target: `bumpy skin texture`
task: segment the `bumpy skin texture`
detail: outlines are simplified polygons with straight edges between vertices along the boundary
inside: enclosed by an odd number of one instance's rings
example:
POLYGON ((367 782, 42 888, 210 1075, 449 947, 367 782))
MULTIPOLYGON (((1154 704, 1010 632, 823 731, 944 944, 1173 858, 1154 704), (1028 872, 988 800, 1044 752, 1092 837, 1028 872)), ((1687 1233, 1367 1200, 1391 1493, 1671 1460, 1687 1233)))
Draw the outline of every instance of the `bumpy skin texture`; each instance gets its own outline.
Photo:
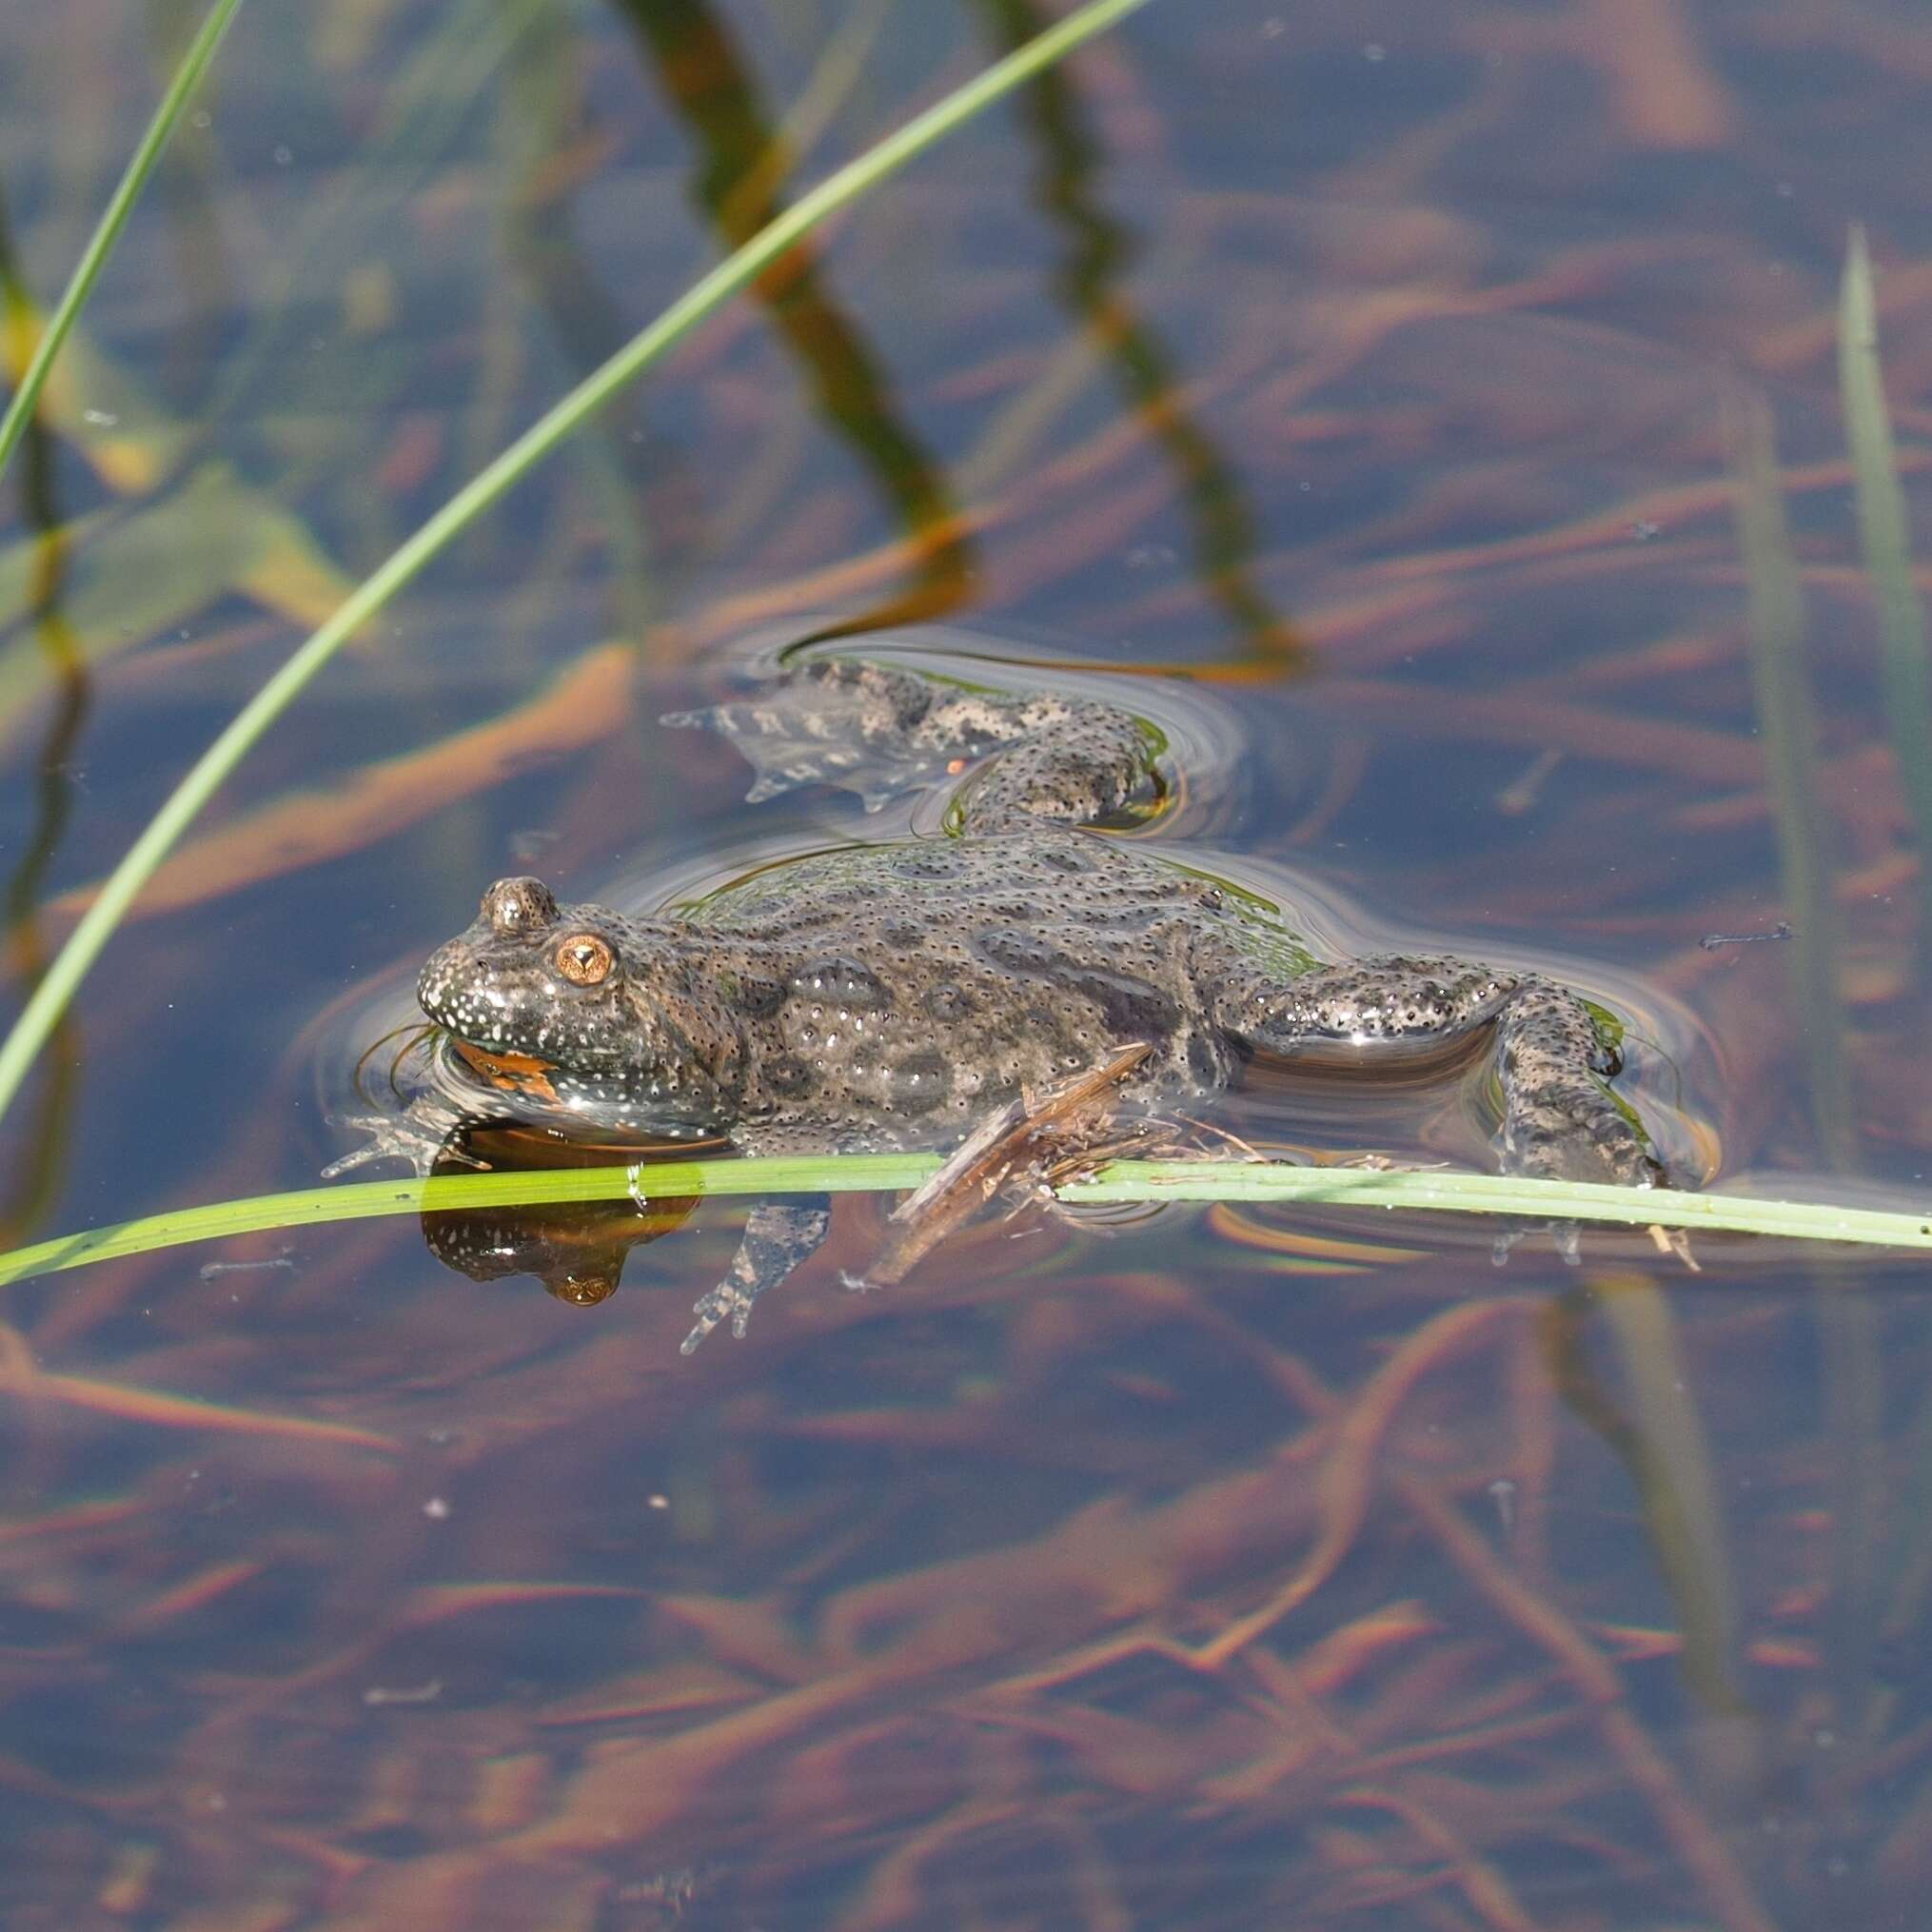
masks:
POLYGON ((860 847, 771 866, 671 917, 636 920, 592 904, 560 908, 541 881, 508 878, 488 889, 477 923, 432 956, 418 984, 423 1008, 459 1039, 497 1058, 497 1080, 606 1126, 722 1131, 750 1152, 948 1147, 996 1105, 1136 1041, 1153 1047, 1134 1083, 1143 1094, 1202 1095, 1220 1090, 1249 1055, 1291 1055, 1318 1043, 1440 1040, 1495 1023, 1506 1166, 1513 1172, 1650 1185, 1663 1177, 1639 1131, 1605 1087, 1617 1063, 1584 1003, 1552 981, 1449 958, 1384 956, 1327 967, 1255 904, 1131 843, 1081 829, 1118 814, 1153 786, 1153 740, 1129 713, 1079 699, 971 692, 873 662, 830 657, 804 662, 755 700, 694 719, 727 731, 764 775, 755 795, 875 764, 925 775, 998 751, 955 800, 956 836, 860 847))
MULTIPOLYGON (((1503 1164, 1514 1173, 1652 1186, 1665 1178, 1639 1128, 1605 1085, 1618 1062, 1585 1004, 1552 981, 1448 957, 1381 956, 1325 966, 1283 922, 1246 897, 1094 827, 1158 797, 1153 738, 1126 711, 1075 698, 976 692, 866 660, 828 658, 802 662, 748 701, 670 720, 723 730, 759 773, 752 798, 828 778, 875 797, 988 759, 953 800, 948 837, 862 846, 773 865, 669 916, 637 920, 594 904, 561 907, 541 880, 509 877, 488 888, 477 921, 426 962, 417 991, 459 1055, 494 1086, 590 1124, 657 1133, 722 1133, 749 1153, 950 1148, 995 1107, 1137 1042, 1151 1047, 1132 1083, 1142 1097, 1204 1096, 1224 1088, 1245 1058, 1381 1041, 1439 1042, 1493 1024, 1503 1109, 1503 1164)), ((699 1302, 685 1353, 724 1319, 741 1335, 755 1301, 817 1247, 829 1222, 823 1202, 792 1201, 755 1208, 730 1275, 699 1302)), ((430 1096, 418 1125, 440 1133, 451 1116, 430 1096)))

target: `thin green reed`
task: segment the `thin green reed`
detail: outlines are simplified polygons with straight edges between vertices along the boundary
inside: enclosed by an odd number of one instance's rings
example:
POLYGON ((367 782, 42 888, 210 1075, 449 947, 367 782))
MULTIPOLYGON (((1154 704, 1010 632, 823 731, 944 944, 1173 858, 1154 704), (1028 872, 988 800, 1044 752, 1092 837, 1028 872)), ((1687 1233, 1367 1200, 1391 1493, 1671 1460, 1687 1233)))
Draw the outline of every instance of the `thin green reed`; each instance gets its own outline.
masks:
POLYGON ((1565 1296, 1563 1398, 1626 1464, 1662 1577, 1677 1607, 1682 1637, 1681 1670, 1707 1714, 1743 1714, 1748 1707, 1738 1654, 1740 1614, 1721 1484, 1699 1410, 1699 1383, 1679 1334, 1670 1293, 1650 1271, 1593 1274, 1588 1291, 1565 1296), (1599 1383, 1601 1350, 1584 1347, 1584 1326, 1606 1330, 1622 1367, 1622 1385, 1613 1395, 1599 1383))
POLYGON ((1841 392, 1855 476, 1858 530, 1864 565, 1876 591, 1881 622, 1880 669, 1887 729, 1919 858, 1919 975, 1932 967, 1932 699, 1925 613, 1913 577, 1907 506, 1899 480, 1879 353, 1874 279, 1863 227, 1852 227, 1842 281, 1838 350, 1841 392))
MULTIPOLYGON (((1088 1179, 1060 1186, 1057 1197, 1074 1205, 1220 1200, 1347 1209, 1385 1216, 1392 1211, 1548 1216, 1604 1224, 1721 1232, 1858 1246, 1932 1250, 1932 1221, 1923 1216, 1824 1204, 1447 1172, 1326 1168, 1243 1160, 1110 1161, 1088 1179)), ((112 1258, 238 1234, 399 1214, 603 1200, 668 1201, 695 1197, 904 1191, 924 1183, 941 1165, 936 1154, 896 1153, 709 1159, 547 1171, 441 1175, 318 1188, 195 1207, 50 1239, 0 1256, 0 1284, 112 1258)), ((1375 1238, 1390 1237, 1387 1219, 1376 1220, 1375 1238)))
MULTIPOLYGON (((1789 947, 1793 1019, 1804 1039, 1812 1117, 1821 1152, 1837 1173, 1856 1171, 1859 1155, 1840 971, 1839 922, 1816 779, 1816 727, 1806 660, 1806 622, 1802 582, 1786 523, 1770 408, 1754 391, 1741 404, 1735 428, 1736 520, 1746 576, 1752 680, 1792 941, 1789 947)), ((1834 1596, 1827 1646, 1832 1679, 1847 1728, 1856 1728, 1869 1692, 1882 1496, 1870 1473, 1880 1465, 1883 1370, 1870 1302, 1828 1264, 1816 1270, 1825 1405, 1836 1459, 1833 1479, 1834 1596)))
POLYGON ((4 471, 33 413, 56 358, 96 283, 189 99, 194 95, 240 6, 242 0, 217 0, 183 57, 159 106, 89 238, 57 306, 48 322, 0 424, 0 473, 4 471))
POLYGON ((704 276, 492 461, 370 574, 265 684, 198 759, 116 866, 36 988, 0 1050, 0 1114, 10 1105, 62 1011, 146 882, 205 805, 262 736, 344 642, 456 538, 629 384, 824 221, 1071 51, 1145 5, 1146 0, 1093 0, 945 97, 812 189, 704 276))
POLYGON ((1801 581, 1786 522, 1770 412, 1763 397, 1751 391, 1735 400, 1731 423, 1737 534, 1745 570, 1751 678, 1768 797, 1776 830, 1784 908, 1791 925, 1792 995, 1805 1048, 1813 1114, 1822 1149, 1837 1171, 1856 1166, 1856 1134, 1844 1050, 1844 1018, 1838 975, 1837 921, 1815 777, 1816 726, 1805 661, 1806 621, 1801 581))
MULTIPOLYGON (((1863 227, 1852 227, 1841 286, 1838 353, 1841 392, 1854 473, 1860 545, 1880 614, 1879 667, 1886 727, 1919 861, 1916 984, 1922 993, 1932 963, 1932 760, 1926 739, 1932 725, 1932 670, 1928 670, 1926 619, 1913 573, 1908 516, 1897 466, 1879 350, 1874 276, 1863 227)), ((1862 1516, 1836 1528, 1847 1587, 1837 1594, 1844 1607, 1834 1620, 1835 1649, 1850 1658, 1837 1674, 1855 1688, 1847 1711, 1874 1735, 1897 1705, 1897 1686, 1869 1680, 1865 1667, 1880 1629, 1912 1628, 1932 1584, 1932 1536, 1922 1506, 1932 1479, 1932 1403, 1921 1401, 1912 1435, 1920 1452, 1904 1464, 1912 1473, 1902 1508, 1889 1492, 1874 1496, 1862 1516)), ((1865 1382, 1851 1380, 1847 1402, 1833 1401, 1834 1431, 1850 1407, 1866 1445, 1881 1440, 1882 1392, 1875 1365, 1865 1382)), ((1878 1464, 1873 1450, 1864 1467, 1878 1464)))

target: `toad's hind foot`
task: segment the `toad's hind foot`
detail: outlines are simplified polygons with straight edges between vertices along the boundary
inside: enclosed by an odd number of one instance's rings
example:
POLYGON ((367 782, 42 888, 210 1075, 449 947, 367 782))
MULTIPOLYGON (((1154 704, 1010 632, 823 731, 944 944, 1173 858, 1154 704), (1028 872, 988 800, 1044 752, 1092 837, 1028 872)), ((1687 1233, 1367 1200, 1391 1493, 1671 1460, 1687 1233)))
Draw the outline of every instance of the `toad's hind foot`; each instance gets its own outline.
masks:
POLYGON ((1589 1009, 1574 996, 1550 982, 1530 981, 1521 988, 1506 1008, 1499 1025, 1498 1060, 1504 1102, 1503 1164, 1507 1172, 1535 1177, 1642 1187, 1667 1186, 1667 1177, 1635 1114, 1605 1084, 1621 1063, 1589 1009))
POLYGON ((933 782, 943 776, 954 748, 924 740, 918 730, 936 689, 920 678, 855 659, 820 658, 807 660, 767 680, 752 697, 699 710, 665 714, 660 722, 674 728, 711 728, 729 739, 757 775, 746 799, 753 804, 815 782, 853 790, 872 812, 900 793, 933 782))
POLYGON ((743 1339, 754 1304, 760 1295, 780 1283, 820 1246, 830 1227, 830 1212, 822 1196, 783 1202, 759 1202, 750 1211, 741 1243, 725 1280, 693 1305, 699 1321, 680 1346, 680 1353, 690 1355, 712 1331, 728 1316, 735 1338, 743 1339))
POLYGON ((675 726, 709 726, 727 736, 759 775, 747 798, 753 803, 812 782, 825 782, 855 791, 873 811, 896 795, 950 780, 966 764, 997 752, 958 800, 964 829, 977 832, 1045 820, 1084 825, 1113 817, 1155 789, 1154 739, 1132 715, 1110 704, 1053 693, 1009 694, 943 681, 902 667, 851 656, 802 658, 750 698, 700 711, 667 714, 662 722, 675 726))

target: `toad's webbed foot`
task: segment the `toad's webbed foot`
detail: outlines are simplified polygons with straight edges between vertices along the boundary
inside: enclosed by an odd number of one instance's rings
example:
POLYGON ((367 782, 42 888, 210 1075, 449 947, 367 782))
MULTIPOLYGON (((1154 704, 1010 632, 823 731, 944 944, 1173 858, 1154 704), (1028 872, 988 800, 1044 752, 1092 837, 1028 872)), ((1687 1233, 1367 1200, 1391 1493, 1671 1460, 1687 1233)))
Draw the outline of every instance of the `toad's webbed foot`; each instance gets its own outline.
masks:
POLYGON ((680 1352, 688 1356, 720 1323, 729 1317, 735 1338, 743 1339, 754 1304, 760 1295, 780 1283, 822 1244, 830 1226, 829 1209, 824 1196, 755 1204, 748 1216, 741 1243, 724 1281, 693 1305, 699 1321, 680 1346, 680 1352))
POLYGON ((1285 993, 1257 982, 1232 989, 1224 998, 1223 1022, 1264 1053, 1286 1056, 1321 1042, 1444 1041, 1493 1020, 1503 1105, 1502 1167, 1512 1174, 1644 1187, 1666 1184, 1642 1126, 1606 1085, 1622 1062, 1586 1002, 1554 982, 1452 958, 1373 956, 1303 975, 1285 993))
POLYGON ((1538 1177, 1645 1187, 1666 1185, 1666 1176, 1634 1114, 1605 1084, 1622 1064, 1588 1008, 1575 996, 1549 982, 1530 979, 1510 998, 1498 1026, 1498 1063, 1504 1101, 1503 1165, 1508 1173, 1538 1177))
POLYGON ((751 699, 663 718, 670 726, 709 726, 725 734, 759 775, 747 798, 755 802, 806 783, 823 781, 855 790, 872 811, 900 792, 943 781, 972 760, 998 752, 964 793, 958 805, 965 831, 979 832, 1039 820, 1087 825, 1118 813, 1153 785, 1153 738, 1130 713, 1095 700, 1052 693, 1004 694, 939 680, 898 666, 856 657, 818 656, 794 663, 751 699))
POLYGON ((435 1093, 417 1094, 400 1114, 331 1116, 328 1125, 368 1134, 368 1143, 342 1155, 320 1171, 322 1179, 334 1179, 365 1164, 393 1159, 404 1160, 420 1178, 431 1174, 438 1160, 451 1152, 469 1165, 483 1165, 463 1152, 454 1137, 472 1118, 435 1093))

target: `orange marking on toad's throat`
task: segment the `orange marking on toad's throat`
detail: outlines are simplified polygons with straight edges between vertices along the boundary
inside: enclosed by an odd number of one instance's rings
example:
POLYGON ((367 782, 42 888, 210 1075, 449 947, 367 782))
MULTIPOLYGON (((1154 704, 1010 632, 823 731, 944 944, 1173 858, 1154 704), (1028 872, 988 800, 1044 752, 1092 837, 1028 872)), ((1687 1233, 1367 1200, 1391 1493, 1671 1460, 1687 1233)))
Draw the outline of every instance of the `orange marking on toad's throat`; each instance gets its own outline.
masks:
POLYGON ((557 1064, 532 1055, 507 1052, 494 1054, 454 1036, 451 1043, 459 1056, 490 1084, 503 1091, 529 1093, 556 1103, 560 1099, 547 1076, 557 1064))

